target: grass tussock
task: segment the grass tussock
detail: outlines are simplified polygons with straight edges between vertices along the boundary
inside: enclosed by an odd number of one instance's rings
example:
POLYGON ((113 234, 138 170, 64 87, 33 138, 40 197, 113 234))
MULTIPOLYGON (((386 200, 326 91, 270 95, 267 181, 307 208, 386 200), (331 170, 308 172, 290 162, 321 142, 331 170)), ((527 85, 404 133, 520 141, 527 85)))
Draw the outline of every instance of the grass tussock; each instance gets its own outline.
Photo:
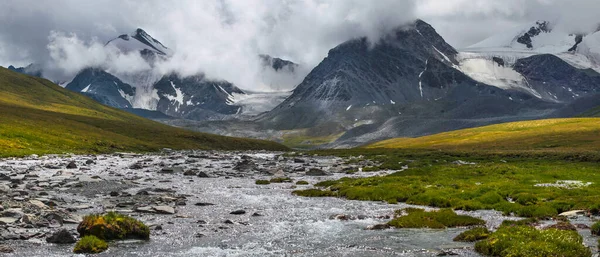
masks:
POLYGON ((309 197, 334 197, 338 195, 334 192, 332 192, 327 190, 313 189, 308 189, 304 190, 296 190, 291 193, 298 196, 309 197))
POLYGON ((400 216, 395 218, 388 223, 390 226, 398 228, 422 228, 441 229, 453 227, 463 227, 483 225, 486 223, 480 219, 464 215, 457 215, 454 211, 447 209, 441 209, 443 210, 429 212, 421 211, 412 211, 407 214, 409 215, 400 216))
POLYGON ((475 246, 476 251, 485 256, 511 257, 542 256, 583 257, 588 257, 592 255, 589 249, 583 245, 583 239, 576 231, 552 229, 541 230, 528 226, 514 226, 502 226, 485 240, 477 242, 475 246))
POLYGON ((91 235, 87 235, 89 236, 85 236, 78 241, 75 246, 73 252, 79 254, 95 254, 103 252, 107 250, 108 249, 108 245, 105 241, 100 239, 95 236, 91 235))
POLYGON ((462 242, 474 242, 479 241, 485 239, 489 237, 491 233, 487 228, 480 227, 478 228, 474 228, 461 233, 453 239, 453 241, 462 242))

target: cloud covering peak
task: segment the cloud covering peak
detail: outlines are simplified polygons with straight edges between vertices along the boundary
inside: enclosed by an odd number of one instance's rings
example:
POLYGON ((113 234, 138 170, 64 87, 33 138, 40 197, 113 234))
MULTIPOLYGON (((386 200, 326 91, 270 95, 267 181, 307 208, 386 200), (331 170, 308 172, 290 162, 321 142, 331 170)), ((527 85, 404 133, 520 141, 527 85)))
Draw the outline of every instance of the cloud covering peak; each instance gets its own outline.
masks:
POLYGON ((134 72, 151 68, 138 53, 125 53, 105 43, 121 34, 131 33, 139 26, 175 52, 170 60, 153 67, 161 72, 175 71, 187 75, 203 72, 210 78, 227 80, 245 89, 260 90, 272 90, 274 77, 264 73, 258 54, 265 54, 291 60, 301 65, 296 74, 286 79, 277 78, 278 89, 290 89, 301 81, 304 75, 327 55, 328 50, 349 39, 366 36, 373 41, 390 30, 407 22, 420 18, 432 24, 447 41, 458 48, 470 45, 505 29, 526 24, 539 19, 555 21, 566 30, 589 30, 598 25, 594 11, 600 10, 600 0, 502 0, 383 0, 375 1, 353 0, 162 0, 135 1, 131 0, 102 0, 90 1, 68 0, 43 1, 29 0, 4 0, 0 15, 0 65, 7 66, 11 64, 23 66, 32 63, 40 63, 51 79, 66 80, 84 66, 99 66, 117 72, 134 72))

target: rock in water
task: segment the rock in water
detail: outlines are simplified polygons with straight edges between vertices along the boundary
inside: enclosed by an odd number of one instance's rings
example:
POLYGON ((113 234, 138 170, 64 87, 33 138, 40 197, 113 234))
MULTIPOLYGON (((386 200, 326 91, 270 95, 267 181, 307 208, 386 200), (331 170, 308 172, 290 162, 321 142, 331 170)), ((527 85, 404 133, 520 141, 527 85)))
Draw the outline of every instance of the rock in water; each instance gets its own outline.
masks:
POLYGON ((370 230, 380 230, 389 229, 391 226, 389 224, 385 224, 385 223, 383 224, 378 224, 370 226, 369 226, 365 229, 370 230))
POLYGON ((77 167, 76 163, 73 161, 72 161, 65 167, 68 169, 76 169, 77 167))
POLYGON ((7 217, 1 217, 0 220, 0 225, 5 225, 15 223, 17 220, 17 218, 7 217))
POLYGON ((201 171, 201 172, 198 173, 197 176, 203 178, 209 178, 210 176, 206 173, 201 171))
POLYGON ((4 245, 0 245, 0 253, 13 253, 14 251, 13 249, 8 246, 4 245))
POLYGON ((324 171, 320 169, 315 168, 311 168, 310 170, 306 172, 306 175, 309 176, 327 176, 328 174, 324 171))
POLYGON ((51 235, 50 237, 46 238, 47 243, 62 244, 72 244, 76 242, 76 239, 65 229, 63 229, 51 235))
POLYGON ((182 167, 171 167, 169 168, 164 168, 159 172, 164 173, 183 173, 184 171, 182 167))
POLYGON ((229 214, 236 215, 242 215, 246 213, 246 211, 244 210, 237 210, 232 212, 229 214))
POLYGON ((185 176, 195 176, 196 174, 196 172, 192 170, 187 170, 189 171, 186 171, 182 174, 185 176))
POLYGON ((156 206, 152 208, 158 213, 163 214, 175 214, 175 209, 169 206, 156 206))

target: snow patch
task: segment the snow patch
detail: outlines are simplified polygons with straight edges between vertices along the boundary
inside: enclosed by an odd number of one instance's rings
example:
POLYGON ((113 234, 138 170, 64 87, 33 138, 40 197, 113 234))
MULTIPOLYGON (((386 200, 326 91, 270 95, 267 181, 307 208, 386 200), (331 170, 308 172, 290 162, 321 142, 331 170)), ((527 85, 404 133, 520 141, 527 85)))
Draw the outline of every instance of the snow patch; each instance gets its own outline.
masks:
POLYGON ((84 93, 88 92, 88 91, 90 88, 91 84, 89 84, 89 85, 85 87, 85 88, 80 91, 80 92, 84 93))
POLYGON ((423 91, 421 78, 425 71, 426 72, 427 70, 428 60, 426 60, 425 64, 425 68, 419 75, 419 85, 420 95, 422 99, 423 97, 423 91))
POLYGON ((525 77, 510 67, 502 66, 490 59, 482 58, 467 58, 460 61, 459 69, 465 74, 477 81, 483 83, 500 88, 505 90, 510 89, 517 89, 531 94, 538 98, 542 98, 542 96, 536 91, 530 87, 525 77))
POLYGON ((176 95, 175 96, 167 94, 163 96, 165 97, 171 101, 177 102, 179 104, 175 107, 176 109, 175 111, 177 112, 179 106, 183 105, 184 103, 184 95, 181 90, 182 89, 177 88, 175 84, 171 81, 170 82, 171 86, 172 86, 176 93, 176 95))
POLYGON ((352 105, 349 105, 346 109, 346 111, 349 111, 352 107, 352 105))

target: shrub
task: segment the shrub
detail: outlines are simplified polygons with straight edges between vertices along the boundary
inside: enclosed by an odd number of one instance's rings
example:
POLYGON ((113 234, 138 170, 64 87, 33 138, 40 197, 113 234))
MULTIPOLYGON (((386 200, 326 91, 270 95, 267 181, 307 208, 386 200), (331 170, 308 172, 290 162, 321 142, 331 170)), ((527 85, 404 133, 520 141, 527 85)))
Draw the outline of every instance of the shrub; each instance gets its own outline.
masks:
POLYGON ((270 181, 266 180, 256 180, 255 184, 258 185, 266 185, 270 184, 270 181))
POLYGON ((464 242, 474 242, 488 238, 491 233, 487 228, 474 228, 461 233, 453 239, 453 241, 464 242))
POLYGON ((309 185, 309 182, 305 181, 297 181, 296 185, 309 185))
POLYGON ((99 215, 89 215, 85 217, 78 227, 77 230, 80 236, 85 236, 92 235, 100 239, 107 240, 138 239, 147 240, 149 239, 150 231, 148 227, 141 222, 131 217, 113 212, 110 212, 103 216, 99 215))
POLYGON ((106 242, 93 235, 87 235, 89 236, 85 236, 78 241, 75 246, 73 251, 74 253, 89 254, 95 254, 103 252, 107 250, 108 246, 106 242))
POLYGON ((467 226, 484 225, 485 223, 483 220, 465 215, 458 215, 453 211, 449 209, 444 209, 442 210, 429 212, 419 211, 414 211, 405 216, 401 216, 391 220, 388 224, 391 226, 398 228, 426 228, 441 229, 449 227, 458 227, 467 226))
POLYGON ((298 196, 311 197, 334 197, 338 195, 334 192, 327 190, 311 189, 308 189, 304 190, 296 190, 291 193, 298 196))
POLYGON ((486 256, 496 256, 503 257, 508 256, 515 257, 538 256, 586 257, 591 256, 591 251, 582 244, 583 240, 581 236, 575 231, 569 231, 553 229, 539 230, 529 226, 501 226, 497 231, 493 233, 486 239, 475 244, 475 250, 479 253, 486 256))
POLYGON ((600 236, 600 221, 595 223, 594 223, 591 228, 591 231, 592 235, 600 236))

